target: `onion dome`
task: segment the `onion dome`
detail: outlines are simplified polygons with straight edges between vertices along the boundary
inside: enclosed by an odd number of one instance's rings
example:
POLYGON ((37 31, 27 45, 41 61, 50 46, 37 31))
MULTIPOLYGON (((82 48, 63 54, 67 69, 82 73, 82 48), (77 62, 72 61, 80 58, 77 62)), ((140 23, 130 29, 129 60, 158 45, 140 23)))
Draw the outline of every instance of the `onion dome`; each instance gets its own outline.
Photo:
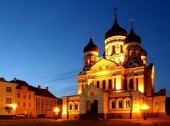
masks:
POLYGON ((116 17, 113 25, 108 31, 107 31, 105 35, 105 39, 106 39, 112 36, 120 35, 127 36, 127 31, 121 27, 119 25, 117 21, 117 19, 116 17))
POLYGON ((136 35, 133 29, 133 28, 132 26, 129 34, 126 38, 125 40, 125 44, 133 42, 141 43, 141 39, 139 35, 138 37, 137 33, 136 35))
POLYGON ((90 39, 89 43, 85 46, 84 51, 84 53, 91 51, 95 51, 98 52, 99 50, 97 46, 93 43, 92 37, 90 37, 90 39))
POLYGON ((141 56, 147 56, 147 52, 145 50, 141 48, 141 56))

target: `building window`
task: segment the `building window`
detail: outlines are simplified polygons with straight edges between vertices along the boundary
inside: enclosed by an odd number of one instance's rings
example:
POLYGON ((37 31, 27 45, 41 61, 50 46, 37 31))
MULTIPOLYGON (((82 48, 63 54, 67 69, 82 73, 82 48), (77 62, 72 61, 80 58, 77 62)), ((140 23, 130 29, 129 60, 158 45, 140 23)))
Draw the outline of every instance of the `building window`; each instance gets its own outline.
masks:
POLYGON ((112 89, 112 81, 113 80, 109 79, 109 89, 112 89))
POLYGON ((17 98, 20 98, 20 93, 17 93, 17 98))
POLYGON ((106 89, 106 84, 104 79, 103 82, 103 89, 106 89))
POLYGON ((23 103, 23 107, 26 107, 26 103, 24 101, 23 103))
POLYGON ((12 92, 12 88, 10 87, 6 87, 6 92, 12 92))
POLYGON ((78 110, 78 103, 75 103, 75 110, 78 110))
POLYGON ((127 79, 125 77, 124 82, 124 90, 127 90, 127 79))
POLYGON ((116 78, 114 78, 114 88, 116 91, 116 78))
POLYGON ((115 46, 113 46, 112 49, 112 54, 115 54, 115 46))
POLYGON ((136 89, 138 92, 138 78, 136 78, 136 89))
POLYGON ((130 90, 133 90, 134 86, 133 85, 133 79, 130 79, 130 90))
POLYGON ((12 107, 6 107, 6 113, 8 113, 8 114, 12 112, 12 107))
POLYGON ((100 83, 101 82, 97 81, 97 87, 100 88, 100 83))
POLYGON ((124 46, 120 45, 121 51, 122 54, 123 52, 123 47, 124 46))
POLYGON ((72 104, 69 105, 69 110, 72 110, 73 108, 72 104))
POLYGON ((118 105, 119 103, 119 108, 123 108, 123 104, 122 100, 120 101, 119 101, 118 105))
POLYGON ((11 98, 6 98, 6 104, 11 104, 11 98))
POLYGON ((130 108, 131 107, 131 103, 128 99, 128 101, 126 101, 126 108, 130 108))
POLYGON ((26 99, 26 95, 23 95, 23 98, 26 99))
POLYGON ((112 105, 111 103, 112 109, 116 108, 116 104, 115 101, 112 101, 112 105))

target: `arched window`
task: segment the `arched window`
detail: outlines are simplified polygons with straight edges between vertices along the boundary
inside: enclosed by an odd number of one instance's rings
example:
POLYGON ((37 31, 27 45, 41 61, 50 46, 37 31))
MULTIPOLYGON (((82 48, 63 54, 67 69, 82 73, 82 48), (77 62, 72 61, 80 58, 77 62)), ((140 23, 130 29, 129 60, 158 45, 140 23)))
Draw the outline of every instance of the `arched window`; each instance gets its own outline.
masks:
POLYGON ((106 89, 105 79, 104 81, 103 79, 103 89, 106 89))
POLYGON ((138 78, 136 78, 136 89, 138 92, 138 78))
POLYGON ((100 88, 100 83, 101 82, 97 81, 97 87, 100 88))
POLYGON ((124 46, 120 45, 121 51, 122 54, 123 52, 123 47, 124 46))
POLYGON ((112 81, 113 80, 109 79, 109 89, 112 89, 112 81))
POLYGON ((78 110, 78 103, 75 103, 75 110, 78 110))
POLYGON ((130 90, 133 90, 134 86, 133 83, 133 79, 130 79, 129 84, 130 82, 130 90))
POLYGON ((114 90, 116 90, 116 78, 114 78, 114 90))
POLYGON ((115 46, 113 46, 112 49, 112 54, 115 54, 115 46))
POLYGON ((124 90, 127 90, 127 80, 128 79, 124 78, 124 90))
POLYGON ((111 102, 111 107, 112 109, 116 108, 116 102, 114 101, 111 102))
POLYGON ((126 103, 126 108, 131 108, 131 104, 130 100, 127 100, 126 103))
POLYGON ((69 110, 73 110, 73 105, 71 103, 69 106, 69 110))
POLYGON ((123 108, 123 101, 121 100, 118 102, 119 108, 123 108))

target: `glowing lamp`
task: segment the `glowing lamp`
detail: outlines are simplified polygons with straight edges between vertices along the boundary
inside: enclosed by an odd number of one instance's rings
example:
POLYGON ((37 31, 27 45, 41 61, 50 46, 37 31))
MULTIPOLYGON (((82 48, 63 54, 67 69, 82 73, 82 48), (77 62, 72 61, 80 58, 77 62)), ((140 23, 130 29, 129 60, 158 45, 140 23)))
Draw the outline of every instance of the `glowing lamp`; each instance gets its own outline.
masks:
POLYGON ((150 107, 146 104, 144 104, 141 106, 141 110, 148 110, 149 108, 150 107))
POLYGON ((57 115, 60 110, 58 107, 57 107, 56 108, 55 106, 54 111, 57 115))
POLYGON ((17 104, 11 104, 11 107, 15 110, 16 110, 17 104))

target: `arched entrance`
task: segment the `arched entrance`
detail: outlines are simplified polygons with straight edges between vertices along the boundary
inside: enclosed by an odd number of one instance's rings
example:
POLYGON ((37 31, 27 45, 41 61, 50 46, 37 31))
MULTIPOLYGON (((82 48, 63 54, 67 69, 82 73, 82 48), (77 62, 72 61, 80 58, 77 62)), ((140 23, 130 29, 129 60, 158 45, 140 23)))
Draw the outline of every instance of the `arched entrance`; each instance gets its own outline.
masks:
POLYGON ((98 112, 98 100, 94 100, 93 103, 92 103, 89 99, 86 103, 87 114, 97 114, 98 112))

